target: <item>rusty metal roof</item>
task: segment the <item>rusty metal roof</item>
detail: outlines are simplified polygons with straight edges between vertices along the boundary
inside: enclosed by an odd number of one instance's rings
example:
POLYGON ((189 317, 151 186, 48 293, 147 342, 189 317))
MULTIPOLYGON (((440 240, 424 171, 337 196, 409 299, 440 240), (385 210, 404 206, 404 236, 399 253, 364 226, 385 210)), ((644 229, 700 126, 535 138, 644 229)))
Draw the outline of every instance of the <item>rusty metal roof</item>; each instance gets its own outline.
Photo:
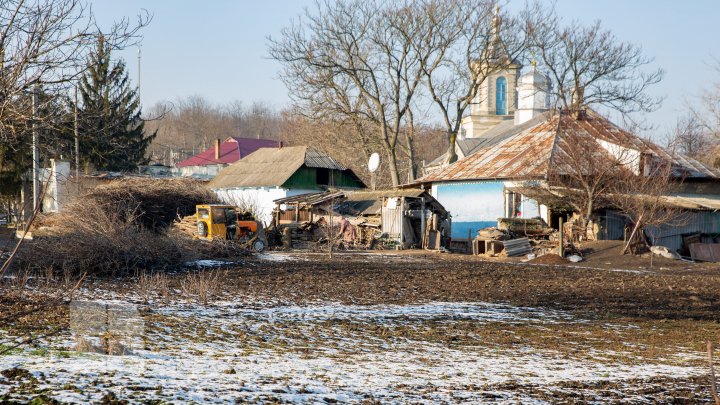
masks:
POLYGON ((538 178, 544 177, 547 171, 547 161, 549 160, 555 139, 558 115, 549 120, 528 129, 488 147, 482 148, 473 154, 462 159, 442 169, 421 178, 418 182, 449 181, 484 179, 538 178))
MULTIPOLYGON (((570 113, 557 113, 550 115, 543 121, 492 145, 478 149, 476 152, 420 179, 415 183, 501 179, 521 180, 547 177, 549 168, 553 166, 553 157, 569 153, 574 140, 589 139, 602 140, 621 147, 652 155, 672 164, 674 175, 678 177, 720 179, 720 170, 709 167, 689 157, 671 153, 664 148, 621 129, 605 118, 589 109, 581 119, 570 113)), ((597 153, 608 154, 598 143, 597 153)))

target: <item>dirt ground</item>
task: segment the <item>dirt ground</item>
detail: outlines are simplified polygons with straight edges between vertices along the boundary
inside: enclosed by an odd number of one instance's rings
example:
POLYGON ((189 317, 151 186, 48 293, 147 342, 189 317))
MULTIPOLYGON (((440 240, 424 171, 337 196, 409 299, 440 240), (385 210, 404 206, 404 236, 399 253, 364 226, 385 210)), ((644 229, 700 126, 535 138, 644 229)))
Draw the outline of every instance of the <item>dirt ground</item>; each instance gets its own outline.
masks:
MULTIPOLYGON (((428 364, 396 375, 392 388, 378 383, 392 392, 383 396, 369 388, 346 389, 328 382, 329 394, 365 395, 368 402, 400 401, 463 402, 462 397, 452 398, 454 391, 480 402, 509 401, 551 403, 621 402, 642 403, 702 403, 711 401, 704 351, 706 343, 720 341, 720 265, 698 264, 653 258, 621 256, 618 245, 604 242, 583 247, 594 251, 581 263, 560 266, 525 263, 517 259, 501 259, 417 251, 405 252, 336 253, 331 260, 325 253, 271 252, 219 268, 199 271, 220 275, 209 303, 193 305, 182 292, 190 274, 199 274, 191 270, 170 275, 164 299, 159 292, 148 301, 137 293, 149 287, 137 279, 86 278, 81 293, 86 298, 143 305, 142 316, 147 325, 146 346, 139 356, 142 367, 149 367, 160 351, 170 357, 158 372, 164 372, 178 361, 192 362, 218 360, 206 366, 226 394, 252 401, 294 402, 301 393, 310 402, 324 396, 296 391, 298 372, 291 372, 296 355, 312 363, 321 360, 332 365, 319 381, 332 381, 337 375, 355 375, 369 366, 377 368, 366 377, 375 382, 377 373, 398 373, 406 356, 415 356, 412 364, 428 364), (265 356, 275 362, 289 382, 279 388, 240 370, 252 356, 265 356), (438 349, 460 357, 447 365, 471 370, 489 381, 475 386, 473 374, 449 378, 448 371, 427 371, 433 362, 426 357, 438 349), (503 370, 502 361, 511 361, 508 371, 524 370, 525 377, 504 377, 493 383, 494 374, 465 362, 473 358, 485 359, 487 366, 503 370), (586 363, 593 370, 607 367, 609 371, 584 371, 593 378, 578 376, 553 382, 566 366, 582 370, 586 363), (527 362, 540 358, 554 367, 539 384, 527 362), (478 306, 488 306, 494 317, 484 320, 466 316, 478 306), (257 384, 257 391, 235 392, 234 371, 245 384, 257 384), (415 373, 426 373, 427 383, 406 384, 415 373), (196 349, 174 353, 179 343, 197 345, 196 349), (651 366, 658 374, 632 377, 651 366), (237 362, 239 352, 244 362, 227 371, 227 362, 237 362), (228 346, 221 353, 207 352, 209 346, 228 346), (376 360, 358 359, 358 353, 371 353, 376 360), (357 363, 351 371, 342 368, 351 358, 357 363), (438 306, 456 309, 432 315, 438 306), (625 374, 613 379, 614 369, 625 374), (451 390, 450 397, 436 392, 451 390), (516 311, 509 319, 504 311, 516 311), (378 318, 377 312, 390 314, 378 318), (212 322, 227 322, 211 327, 212 322)), ((128 372, 120 359, 106 385, 69 388, 62 381, 87 378, 81 367, 101 367, 103 360, 67 354, 67 343, 35 343, 31 352, 14 352, 2 369, 13 375, 0 383, 11 387, 7 398, 33 398, 43 385, 60 398, 93 398, 107 391, 132 399, 115 388, 128 372), (39 379, 32 390, 23 388, 30 376, 10 373, 19 361, 39 379)), ((15 333, 30 327, 35 336, 57 327, 68 340, 68 309, 61 304, 0 328, 15 333)), ((0 299, 4 313, 36 305, 33 297, 0 299)), ((168 386, 164 392, 181 391, 185 381, 178 377, 177 386, 168 386)), ((152 389, 142 399, 167 399, 152 389)), ((146 378, 135 383, 145 387, 156 382, 146 378)))
POLYGON ((258 297, 267 301, 298 303, 329 301, 357 304, 398 304, 433 301, 450 301, 502 302, 515 305, 547 307, 608 316, 625 316, 658 319, 699 319, 720 321, 720 266, 713 264, 696 264, 656 259, 652 270, 641 261, 620 267, 613 265, 626 259, 607 250, 604 257, 593 258, 585 262, 564 266, 535 265, 526 263, 506 263, 465 255, 429 253, 389 254, 385 253, 335 254, 331 261, 325 254, 294 253, 290 254, 270 253, 267 257, 280 256, 282 260, 251 259, 224 275, 223 290, 228 294, 258 297))

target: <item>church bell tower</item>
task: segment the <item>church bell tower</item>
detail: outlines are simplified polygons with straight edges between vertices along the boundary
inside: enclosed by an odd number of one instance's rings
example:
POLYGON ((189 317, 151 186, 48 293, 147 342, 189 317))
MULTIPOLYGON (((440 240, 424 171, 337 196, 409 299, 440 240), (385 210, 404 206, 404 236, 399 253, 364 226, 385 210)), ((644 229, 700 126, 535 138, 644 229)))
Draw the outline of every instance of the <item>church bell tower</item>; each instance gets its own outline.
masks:
POLYGON ((462 120, 462 129, 466 138, 480 138, 486 131, 505 120, 512 120, 517 106, 516 94, 518 78, 521 65, 516 61, 511 59, 505 50, 500 35, 501 17, 497 6, 493 18, 492 31, 490 43, 483 57, 477 63, 476 68, 488 72, 478 86, 477 94, 471 105, 470 114, 462 120))

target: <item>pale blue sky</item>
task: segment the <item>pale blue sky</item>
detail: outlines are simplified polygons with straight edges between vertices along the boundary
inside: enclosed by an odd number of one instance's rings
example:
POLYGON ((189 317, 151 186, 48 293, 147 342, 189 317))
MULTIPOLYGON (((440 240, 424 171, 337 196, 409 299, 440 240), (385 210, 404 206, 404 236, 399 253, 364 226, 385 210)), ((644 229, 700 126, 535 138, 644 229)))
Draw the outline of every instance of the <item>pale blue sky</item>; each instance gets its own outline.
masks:
MULTIPOLYGON (((277 36, 282 28, 306 6, 314 4, 311 0, 219 1, 123 0, 92 0, 93 8, 100 22, 106 24, 123 16, 133 16, 143 8, 155 15, 152 24, 144 30, 142 49, 142 103, 147 108, 162 100, 171 100, 197 93, 215 103, 224 103, 236 99, 244 102, 263 101, 280 108, 288 103, 287 90, 277 78, 280 65, 267 58, 267 35, 277 36)), ((562 17, 589 23, 599 19, 620 38, 642 45, 646 55, 655 58, 654 66, 666 69, 665 79, 653 90, 654 94, 667 97, 661 109, 649 115, 648 120, 666 128, 672 125, 686 101, 696 102, 704 87, 713 81, 720 81, 720 74, 712 70, 713 56, 720 59, 720 0, 679 1, 675 0, 559 0, 557 6, 562 17)), ((136 49, 120 53, 128 62, 131 78, 137 80, 136 49)), ((522 1, 510 0, 511 7, 522 6, 522 1)))

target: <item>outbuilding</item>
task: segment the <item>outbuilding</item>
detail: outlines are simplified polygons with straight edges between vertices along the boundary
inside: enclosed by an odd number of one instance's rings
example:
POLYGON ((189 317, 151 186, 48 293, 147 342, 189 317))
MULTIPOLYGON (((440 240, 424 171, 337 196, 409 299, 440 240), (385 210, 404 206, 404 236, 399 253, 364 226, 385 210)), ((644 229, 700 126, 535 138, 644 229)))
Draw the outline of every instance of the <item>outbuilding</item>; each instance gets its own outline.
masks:
POLYGON ((341 189, 353 189, 366 188, 364 184, 353 171, 332 157, 307 146, 294 146, 278 148, 261 148, 239 161, 221 170, 209 184, 209 188, 215 192, 224 203, 234 205, 254 213, 257 219, 269 224, 273 221, 272 213, 275 206, 274 200, 286 197, 323 191, 331 187, 341 189))

